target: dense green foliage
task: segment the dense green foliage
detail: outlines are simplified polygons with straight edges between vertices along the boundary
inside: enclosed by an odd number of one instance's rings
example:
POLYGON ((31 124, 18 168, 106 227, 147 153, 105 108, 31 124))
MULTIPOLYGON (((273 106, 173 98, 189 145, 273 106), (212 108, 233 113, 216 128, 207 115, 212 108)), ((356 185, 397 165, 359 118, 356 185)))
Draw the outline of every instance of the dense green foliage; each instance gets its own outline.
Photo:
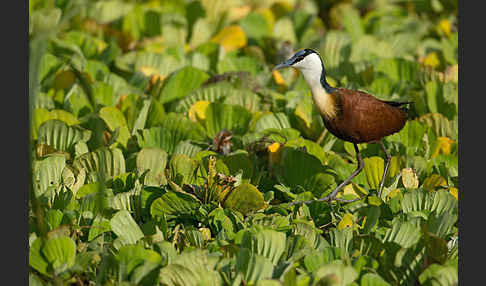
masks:
POLYGON ((458 212, 457 115, 458 79, 457 0, 410 1, 362 0, 339 1, 258 0, 145 1, 29 0, 29 87, 32 185, 29 204, 29 285, 434 285, 458 285, 458 212), (360 144, 365 161, 364 171, 337 196, 345 199, 362 198, 350 204, 338 202, 288 206, 291 201, 324 197, 353 171, 357 163, 352 145, 337 139, 326 130, 313 104, 310 91, 301 75, 293 69, 272 72, 272 67, 302 48, 315 48, 323 58, 331 85, 364 90, 381 99, 414 102, 410 109, 410 119, 403 130, 383 140, 394 157, 381 199, 376 192, 383 171, 384 155, 377 144, 360 144))

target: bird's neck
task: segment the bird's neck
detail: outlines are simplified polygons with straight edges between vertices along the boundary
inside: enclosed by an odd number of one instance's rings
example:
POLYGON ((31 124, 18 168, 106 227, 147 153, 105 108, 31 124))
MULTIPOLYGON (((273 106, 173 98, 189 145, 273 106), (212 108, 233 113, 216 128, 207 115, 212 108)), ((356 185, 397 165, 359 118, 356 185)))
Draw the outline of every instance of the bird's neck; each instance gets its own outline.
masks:
POLYGON ((302 72, 305 79, 311 90, 313 100, 317 108, 321 115, 327 118, 335 118, 338 112, 337 102, 334 94, 332 93, 337 89, 330 86, 326 81, 324 72, 318 73, 308 70, 303 69, 302 72))
POLYGON ((313 100, 318 110, 322 116, 329 119, 337 117, 338 109, 335 95, 327 91, 323 86, 319 85, 311 88, 313 100))

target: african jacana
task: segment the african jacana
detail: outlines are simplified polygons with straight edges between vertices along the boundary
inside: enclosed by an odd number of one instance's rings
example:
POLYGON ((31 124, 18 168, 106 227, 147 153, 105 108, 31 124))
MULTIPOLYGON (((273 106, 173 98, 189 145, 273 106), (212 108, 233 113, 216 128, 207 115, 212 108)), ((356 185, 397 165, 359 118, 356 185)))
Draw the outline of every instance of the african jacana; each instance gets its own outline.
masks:
MULTIPOLYGON (((382 138, 399 131, 404 127, 407 119, 407 109, 401 106, 412 102, 397 102, 380 100, 371 95, 361 91, 331 87, 326 80, 325 69, 321 58, 317 52, 311 49, 305 49, 297 52, 289 59, 274 67, 274 70, 286 67, 294 67, 300 71, 311 90, 313 101, 321 115, 325 126, 333 135, 345 141, 353 143, 358 163, 357 169, 327 196, 315 201, 330 201, 336 198, 338 191, 351 182, 354 177, 359 174, 364 166, 364 163, 358 148, 358 143, 378 143, 386 156, 386 162, 378 193, 380 198, 391 157, 383 144, 382 138)), ((291 204, 308 203, 313 201, 300 201, 291 204)))

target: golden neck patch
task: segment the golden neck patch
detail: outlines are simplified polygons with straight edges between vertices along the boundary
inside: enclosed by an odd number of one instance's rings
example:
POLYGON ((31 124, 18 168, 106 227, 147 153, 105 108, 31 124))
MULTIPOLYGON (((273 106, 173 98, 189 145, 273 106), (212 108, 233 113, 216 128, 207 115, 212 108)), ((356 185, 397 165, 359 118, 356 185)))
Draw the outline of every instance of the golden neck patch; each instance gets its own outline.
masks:
POLYGON ((313 100, 315 104, 321 115, 327 118, 334 118, 337 116, 338 110, 335 97, 334 95, 330 94, 321 86, 316 86, 311 89, 313 100))

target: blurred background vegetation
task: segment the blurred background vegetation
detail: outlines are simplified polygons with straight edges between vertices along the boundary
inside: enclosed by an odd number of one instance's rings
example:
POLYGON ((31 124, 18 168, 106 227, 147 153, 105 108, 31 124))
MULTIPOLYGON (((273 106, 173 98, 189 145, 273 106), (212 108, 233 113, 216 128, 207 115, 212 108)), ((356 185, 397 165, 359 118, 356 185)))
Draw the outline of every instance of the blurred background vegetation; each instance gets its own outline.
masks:
POLYGON ((160 285, 241 285, 457 285, 457 245, 458 43, 457 0, 351 0, 345 1, 279 0, 123 1, 53 0, 29 0, 29 103, 32 189, 29 206, 29 277, 31 285, 160 285), (272 67, 302 48, 313 48, 321 54, 331 86, 364 90, 383 100, 414 101, 406 128, 384 141, 394 157, 382 199, 373 197, 383 169, 383 154, 373 143, 359 146, 366 159, 366 168, 345 190, 343 198, 362 197, 361 201, 347 205, 312 204, 296 208, 279 205, 288 201, 323 197, 352 172, 355 163, 353 147, 326 132, 303 77, 293 69, 272 72, 272 67))

